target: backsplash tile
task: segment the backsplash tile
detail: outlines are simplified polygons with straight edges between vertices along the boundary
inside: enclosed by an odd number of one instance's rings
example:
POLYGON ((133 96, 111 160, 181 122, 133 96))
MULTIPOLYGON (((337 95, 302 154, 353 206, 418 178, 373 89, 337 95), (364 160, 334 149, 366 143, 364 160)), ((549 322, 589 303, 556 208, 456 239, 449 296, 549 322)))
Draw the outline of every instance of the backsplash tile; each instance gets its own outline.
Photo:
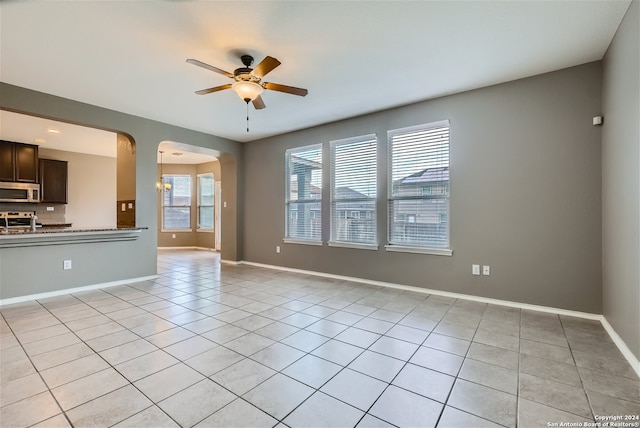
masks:
POLYGON ((0 211, 35 211, 38 218, 38 222, 44 224, 55 224, 66 223, 66 204, 40 204, 18 203, 0 203, 0 211), (47 207, 53 207, 55 211, 47 211, 47 207))

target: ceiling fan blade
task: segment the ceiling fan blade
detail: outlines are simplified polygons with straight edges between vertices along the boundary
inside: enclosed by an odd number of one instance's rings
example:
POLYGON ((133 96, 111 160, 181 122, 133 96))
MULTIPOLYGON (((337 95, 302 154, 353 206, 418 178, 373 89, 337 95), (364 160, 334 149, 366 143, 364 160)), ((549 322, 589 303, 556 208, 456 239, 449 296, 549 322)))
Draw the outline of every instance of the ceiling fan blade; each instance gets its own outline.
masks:
POLYGON ((190 64, 198 66, 206 69, 226 76, 233 79, 234 75, 233 74, 218 68, 202 62, 195 59, 187 59, 186 62, 190 64))
POLYGON ((260 95, 258 95, 252 102, 255 109, 263 109, 267 106, 264 103, 264 102, 260 95))
POLYGON ((263 85, 266 89, 271 90, 287 93, 300 96, 305 96, 309 93, 307 89, 300 88, 284 85, 274 83, 264 82, 263 85))
POLYGON ((195 93, 199 95, 203 95, 231 88, 233 84, 226 84, 224 85, 218 86, 210 88, 197 91, 195 93))
POLYGON ((278 60, 270 56, 266 56, 253 70, 251 73, 256 78, 260 79, 281 64, 278 60))

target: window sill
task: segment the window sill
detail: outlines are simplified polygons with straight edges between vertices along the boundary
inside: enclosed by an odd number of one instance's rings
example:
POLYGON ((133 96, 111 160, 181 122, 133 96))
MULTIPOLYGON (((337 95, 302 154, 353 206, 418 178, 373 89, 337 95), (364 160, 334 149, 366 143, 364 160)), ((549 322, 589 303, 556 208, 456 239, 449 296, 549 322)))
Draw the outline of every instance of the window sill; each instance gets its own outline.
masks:
POLYGON ((196 232, 203 233, 214 233, 214 230, 212 229, 197 229, 196 232))
POLYGON ((334 241, 329 241, 327 246, 334 247, 349 248, 353 249, 374 250, 374 251, 378 250, 379 246, 374 244, 365 244, 353 243, 334 241))
POLYGON ((445 256, 452 256, 453 252, 451 249, 440 249, 430 248, 410 247, 395 245, 385 245, 386 251, 395 252, 415 253, 420 254, 438 255, 445 256))
POLYGON ((193 229, 161 229, 161 232, 164 233, 174 233, 189 232, 193 232, 193 229))
POLYGON ((316 241, 300 240, 284 238, 283 241, 284 243, 293 244, 311 245, 314 246, 321 246, 323 245, 321 241, 316 241))

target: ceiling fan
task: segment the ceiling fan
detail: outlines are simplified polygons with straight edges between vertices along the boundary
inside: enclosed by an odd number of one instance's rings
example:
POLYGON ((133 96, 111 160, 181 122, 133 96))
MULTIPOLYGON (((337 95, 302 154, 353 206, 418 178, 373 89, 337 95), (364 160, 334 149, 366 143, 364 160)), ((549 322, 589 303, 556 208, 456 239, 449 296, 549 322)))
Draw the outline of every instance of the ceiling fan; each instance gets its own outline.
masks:
POLYGON ((234 80, 235 82, 197 91, 194 93, 202 95, 228 89, 233 89, 241 99, 248 104, 251 101, 256 109, 262 109, 266 107, 261 97, 261 95, 265 89, 301 96, 306 96, 308 92, 306 89, 273 83, 260 81, 263 77, 281 64, 276 58, 266 56, 254 69, 250 68, 254 60, 252 56, 248 55, 242 55, 240 59, 245 66, 238 68, 232 73, 228 72, 195 59, 187 59, 186 62, 223 75, 234 80))

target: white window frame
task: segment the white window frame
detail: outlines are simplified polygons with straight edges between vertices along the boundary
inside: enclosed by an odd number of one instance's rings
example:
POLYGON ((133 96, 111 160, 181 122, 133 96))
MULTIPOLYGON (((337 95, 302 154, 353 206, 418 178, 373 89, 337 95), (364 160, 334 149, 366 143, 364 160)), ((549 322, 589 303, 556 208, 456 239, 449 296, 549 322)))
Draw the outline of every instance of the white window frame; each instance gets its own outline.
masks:
MULTIPOLYGON (((337 140, 330 141, 330 180, 331 186, 330 199, 330 221, 331 228, 329 246, 378 250, 377 215, 377 199, 378 191, 377 187, 378 145, 377 137, 374 133, 337 140), (373 224, 372 235, 373 239, 367 242, 355 239, 345 239, 339 236, 339 220, 343 220, 342 213, 337 211, 338 203, 365 203, 373 206, 372 218, 362 214, 357 207, 345 208, 346 219, 357 220, 372 220, 373 224), (355 198, 343 197, 338 197, 337 168, 341 170, 356 168, 362 171, 365 167, 364 176, 360 175, 359 179, 364 179, 361 184, 366 185, 367 189, 360 189, 364 192, 366 191, 369 196, 355 198), (342 157, 337 157, 337 148, 356 145, 366 143, 371 145, 372 152, 361 152, 350 154, 348 158, 342 157)), ((357 189, 351 189, 357 192, 357 189)))
POLYGON ((207 173, 203 173, 197 174, 196 181, 196 188, 197 196, 196 207, 197 213, 196 217, 197 225, 197 232, 206 232, 210 233, 215 231, 215 181, 214 174, 211 172, 207 173), (201 184, 200 180, 204 177, 210 177, 212 182, 213 194, 211 195, 212 199, 212 205, 204 205, 201 203, 202 195, 201 188, 201 184), (211 222, 212 226, 210 227, 202 227, 201 216, 201 208, 211 208, 212 214, 211 222))
MULTIPOLYGON (((451 248, 450 235, 450 195, 448 190, 450 189, 450 175, 447 183, 443 188, 443 192, 433 192, 429 195, 415 195, 405 196, 393 194, 393 172, 394 164, 393 160, 394 148, 394 138, 400 136, 413 133, 417 131, 426 131, 430 129, 448 127, 447 154, 446 167, 450 169, 451 128, 449 120, 440 121, 392 130, 387 131, 388 143, 388 217, 387 225, 388 243, 385 247, 386 251, 409 252, 427 254, 451 256, 453 252, 451 248), (393 239, 394 216, 392 211, 396 201, 411 201, 411 199, 421 204, 433 200, 445 201, 446 207, 446 215, 448 220, 446 223, 446 244, 441 246, 426 242, 410 241, 412 242, 403 242, 393 239)), ((411 214, 407 214, 403 216, 408 219, 411 214)), ((404 214, 397 214, 399 217, 404 214)), ((437 218, 441 218, 439 214, 437 218)))
MULTIPOLYGON (((322 208, 323 202, 322 190, 323 172, 323 145, 321 143, 287 149, 285 152, 285 227, 283 242, 288 243, 314 245, 321 246, 323 233, 322 226, 322 208), (292 201, 290 188, 291 182, 291 161, 292 157, 299 153, 306 152, 316 150, 319 152, 319 168, 315 169, 320 171, 319 181, 316 186, 321 190, 319 198, 296 199, 292 201), (306 204, 320 204, 320 210, 317 215, 309 216, 314 222, 320 224, 319 233, 317 237, 290 236, 290 222, 294 220, 293 212, 290 208, 293 203, 300 207, 306 204)), ((300 213, 295 210, 295 222, 299 221, 300 213)))
MULTIPOLYGON (((161 177, 161 183, 165 184, 165 177, 189 177, 190 197, 190 205, 165 205, 164 199, 164 194, 165 190, 161 190, 161 209, 162 225, 161 232, 192 232, 192 219, 191 219, 193 200, 193 189, 192 176, 189 174, 163 174, 161 177), (181 208, 189 208, 189 223, 188 227, 184 228, 165 228, 165 208, 172 208, 170 207, 181 208)), ((173 191, 172 189, 167 192, 173 191)))

